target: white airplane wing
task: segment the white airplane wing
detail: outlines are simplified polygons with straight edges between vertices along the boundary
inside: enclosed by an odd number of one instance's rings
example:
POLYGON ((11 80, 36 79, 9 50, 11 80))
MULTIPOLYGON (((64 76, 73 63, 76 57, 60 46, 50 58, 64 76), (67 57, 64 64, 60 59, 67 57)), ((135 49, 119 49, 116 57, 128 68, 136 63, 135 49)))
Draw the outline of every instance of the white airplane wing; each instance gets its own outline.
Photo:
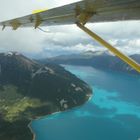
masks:
POLYGON ((39 26, 47 26, 58 25, 73 24, 77 22, 80 22, 84 24, 88 21, 93 23, 96 22, 107 22, 111 21, 128 20, 136 20, 140 19, 140 0, 84 0, 79 2, 71 4, 56 8, 48 10, 36 12, 36 13, 6 21, 0 23, 3 27, 3 30, 6 26, 10 26, 15 30, 20 27, 33 27, 37 28, 39 26))
POLYGON ((43 11, 36 12, 33 14, 18 18, 6 21, 0 23, 3 27, 2 26, 3 31, 5 27, 10 26, 15 30, 19 28, 20 27, 32 27, 36 28, 40 26, 64 25, 67 24, 74 24, 76 23, 79 28, 80 28, 101 44, 112 52, 121 59, 132 67, 137 71, 140 72, 140 65, 136 62, 127 56, 122 53, 114 47, 97 35, 84 26, 87 22, 95 23, 96 22, 108 22, 112 21, 131 20, 139 20, 140 18, 140 0, 84 0, 79 2, 52 9, 43 11))

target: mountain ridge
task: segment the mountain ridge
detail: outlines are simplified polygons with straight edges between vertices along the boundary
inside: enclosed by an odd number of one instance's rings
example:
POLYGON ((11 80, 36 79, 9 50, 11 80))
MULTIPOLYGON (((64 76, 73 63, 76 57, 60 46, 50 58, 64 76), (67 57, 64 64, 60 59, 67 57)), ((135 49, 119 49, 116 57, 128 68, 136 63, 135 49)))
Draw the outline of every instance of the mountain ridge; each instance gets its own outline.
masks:
MULTIPOLYGON (((78 54, 65 55, 53 57, 53 58, 38 60, 40 62, 44 63, 49 62, 57 64, 80 65, 86 66, 90 66, 94 67, 98 69, 107 70, 112 70, 121 72, 125 72, 131 74, 140 74, 137 72, 127 64, 125 63, 120 59, 107 51, 97 51, 95 52, 89 51, 86 52, 78 54)), ((140 64, 140 54, 134 54, 129 56, 140 64)))

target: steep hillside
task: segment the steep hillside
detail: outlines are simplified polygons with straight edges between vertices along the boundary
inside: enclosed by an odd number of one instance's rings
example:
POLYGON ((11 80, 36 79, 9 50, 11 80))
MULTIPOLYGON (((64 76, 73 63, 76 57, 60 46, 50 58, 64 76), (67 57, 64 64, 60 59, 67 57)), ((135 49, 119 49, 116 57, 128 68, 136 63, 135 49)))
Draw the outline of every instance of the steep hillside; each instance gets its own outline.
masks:
POLYGON ((72 74, 64 69, 64 68, 54 64, 50 64, 42 65, 32 60, 31 60, 20 54, 15 52, 10 52, 8 53, 1 53, 0 56, 0 139, 5 140, 32 140, 33 136, 29 130, 28 125, 31 120, 57 111, 61 111, 69 109, 73 107, 78 106, 86 102, 90 97, 92 92, 90 88, 86 83, 82 81, 72 74))

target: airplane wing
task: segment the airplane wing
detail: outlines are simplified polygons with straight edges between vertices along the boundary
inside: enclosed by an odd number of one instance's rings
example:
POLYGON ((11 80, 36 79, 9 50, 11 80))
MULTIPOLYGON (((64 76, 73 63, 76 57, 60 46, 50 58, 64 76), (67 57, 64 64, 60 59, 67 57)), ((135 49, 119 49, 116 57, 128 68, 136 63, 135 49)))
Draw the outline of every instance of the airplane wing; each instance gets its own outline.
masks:
POLYGON ((139 20, 140 18, 140 0, 84 0, 79 2, 52 9, 43 11, 36 12, 33 14, 18 18, 6 21, 0 23, 3 27, 1 28, 4 30, 6 26, 10 26, 15 30, 19 28, 20 27, 32 27, 37 28, 40 26, 61 25, 68 24, 72 24, 76 23, 79 28, 80 28, 89 35, 113 53, 140 73, 140 65, 129 57, 125 55, 118 50, 93 32, 86 27, 84 25, 88 22, 94 23, 97 22, 107 22, 111 21, 130 20, 139 20))
POLYGON ((53 9, 42 11, 37 12, 33 14, 22 17, 21 17, 6 21, 0 23, 3 27, 3 30, 6 26, 10 26, 15 30, 20 27, 33 27, 37 28, 39 26, 47 26, 58 25, 73 24, 77 22, 84 24, 88 21, 93 23, 96 22, 107 22, 111 21, 128 20, 136 20, 140 19, 140 0, 84 0, 79 2, 78 2, 60 7, 58 7, 53 9))

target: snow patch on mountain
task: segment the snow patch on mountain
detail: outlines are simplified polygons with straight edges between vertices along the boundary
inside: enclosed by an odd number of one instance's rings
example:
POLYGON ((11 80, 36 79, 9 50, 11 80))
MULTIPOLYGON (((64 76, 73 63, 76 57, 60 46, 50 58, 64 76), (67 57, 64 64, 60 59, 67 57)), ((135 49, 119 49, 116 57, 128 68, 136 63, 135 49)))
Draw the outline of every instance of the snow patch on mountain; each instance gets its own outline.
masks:
POLYGON ((41 68, 34 73, 32 74, 32 78, 33 78, 37 75, 45 73, 54 74, 55 74, 54 70, 51 69, 51 68, 44 66, 46 67, 41 68))
POLYGON ((9 52, 4 53, 4 56, 9 56, 10 57, 14 55, 16 56, 21 55, 21 54, 17 52, 13 52, 9 51, 9 52))
POLYGON ((64 99, 63 99, 61 100, 60 101, 61 108, 62 106, 65 110, 66 109, 68 108, 68 104, 66 103, 69 102, 64 99))

